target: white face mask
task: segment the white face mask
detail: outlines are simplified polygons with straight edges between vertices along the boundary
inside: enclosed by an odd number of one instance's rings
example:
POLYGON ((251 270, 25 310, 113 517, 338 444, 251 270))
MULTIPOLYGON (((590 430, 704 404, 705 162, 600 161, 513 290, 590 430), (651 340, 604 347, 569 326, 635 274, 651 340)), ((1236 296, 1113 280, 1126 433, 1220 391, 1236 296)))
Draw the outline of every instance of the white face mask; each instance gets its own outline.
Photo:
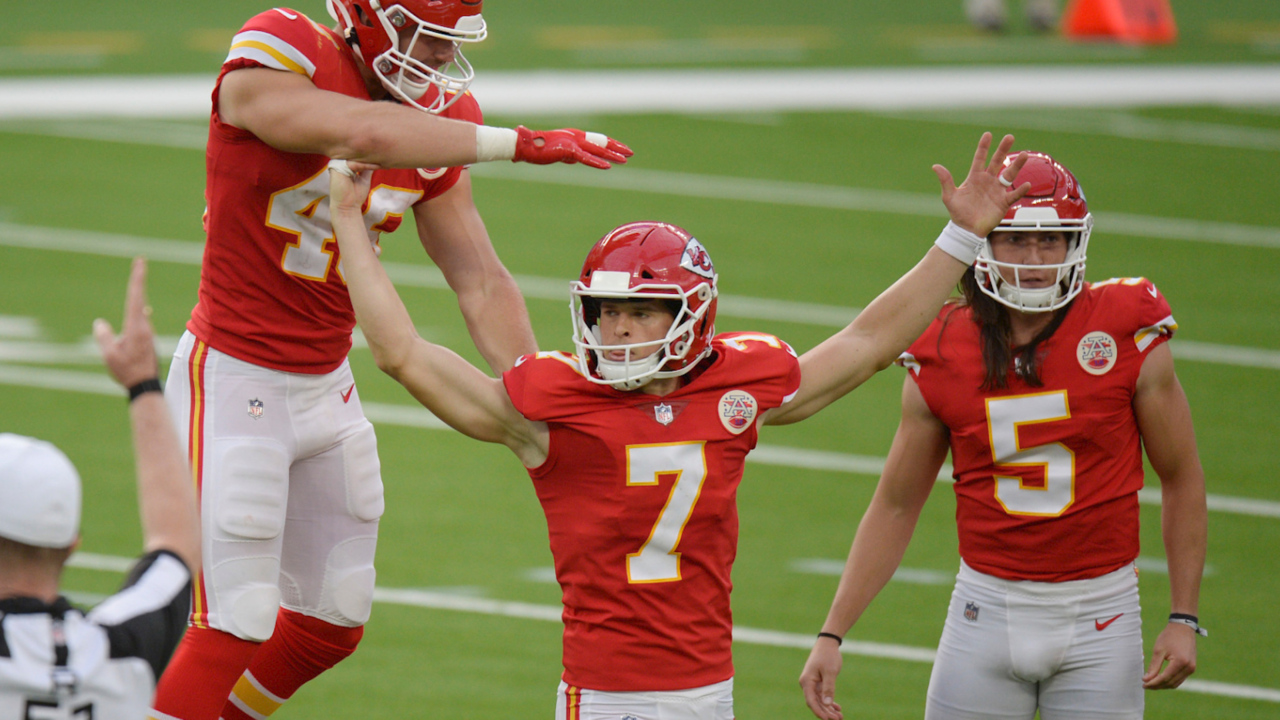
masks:
POLYGON ((701 283, 685 294, 679 286, 657 284, 605 292, 597 287, 588 287, 576 281, 571 286, 570 308, 574 327, 574 342, 581 372, 591 382, 610 385, 620 390, 632 390, 642 387, 653 379, 680 376, 690 371, 700 359, 710 353, 710 344, 700 350, 697 357, 688 357, 696 335, 695 328, 703 318, 716 294, 711 282, 701 283), (587 316, 585 299, 624 299, 653 298, 665 300, 680 300, 681 305, 664 337, 655 340, 621 345, 606 345, 602 343, 598 326, 587 316), (634 352, 656 347, 660 349, 643 358, 631 359, 634 352), (624 350, 626 356, 621 360, 608 360, 606 352, 624 350), (698 299, 697 310, 690 311, 690 299, 698 299))
POLYGON ((1056 213, 1050 209, 1053 217, 1007 220, 1001 223, 994 232, 1036 232, 1059 231, 1073 235, 1064 263, 1029 265, 999 261, 994 258, 989 239, 985 242, 974 265, 975 275, 979 289, 985 294, 1011 309, 1029 313, 1049 312, 1065 306, 1083 290, 1086 264, 1086 250, 1093 223, 1091 213, 1082 220, 1059 220, 1056 213), (1021 273, 1032 272, 1056 271, 1055 281, 1049 286, 1024 288, 1019 280, 1021 273))

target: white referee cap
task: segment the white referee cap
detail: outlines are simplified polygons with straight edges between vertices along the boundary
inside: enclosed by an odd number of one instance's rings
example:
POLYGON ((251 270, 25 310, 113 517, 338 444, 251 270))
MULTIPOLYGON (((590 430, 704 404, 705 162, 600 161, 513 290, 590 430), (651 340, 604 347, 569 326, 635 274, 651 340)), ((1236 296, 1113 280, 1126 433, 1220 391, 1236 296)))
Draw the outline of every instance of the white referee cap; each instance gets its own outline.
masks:
POLYGON ((42 547, 61 548, 72 546, 78 535, 81 509, 81 484, 77 471, 67 457, 49 442, 9 433, 0 433, 0 536, 24 544, 42 547))

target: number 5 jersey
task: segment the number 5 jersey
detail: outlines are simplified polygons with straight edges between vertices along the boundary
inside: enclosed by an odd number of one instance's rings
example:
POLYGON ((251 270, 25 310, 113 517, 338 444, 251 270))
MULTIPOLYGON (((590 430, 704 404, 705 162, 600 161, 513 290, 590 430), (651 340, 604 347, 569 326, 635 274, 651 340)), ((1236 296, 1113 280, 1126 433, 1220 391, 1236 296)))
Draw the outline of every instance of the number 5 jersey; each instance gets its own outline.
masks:
POLYGON ((1060 328, 1038 348, 1040 387, 1030 386, 1011 371, 1006 389, 982 390, 985 375, 979 329, 968 307, 948 305, 898 362, 908 368, 933 414, 949 428, 956 497, 960 555, 971 568, 1003 579, 1059 582, 1100 576, 1132 562, 1138 556, 1138 492, 1143 486, 1142 445, 1133 405, 1138 376, 1146 355, 1177 330, 1168 304, 1150 281, 1136 277, 1089 284, 1069 308, 1060 328))

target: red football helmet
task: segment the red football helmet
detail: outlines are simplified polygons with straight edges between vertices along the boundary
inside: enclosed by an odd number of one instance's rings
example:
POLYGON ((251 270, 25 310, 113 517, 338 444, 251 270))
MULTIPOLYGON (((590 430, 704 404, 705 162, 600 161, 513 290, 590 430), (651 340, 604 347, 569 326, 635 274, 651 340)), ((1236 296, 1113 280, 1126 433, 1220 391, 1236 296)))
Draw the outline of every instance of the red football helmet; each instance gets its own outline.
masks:
POLYGON ((582 372, 590 381, 624 390, 638 389, 652 379, 684 375, 711 352, 717 293, 714 265, 704 247, 683 228, 660 222, 634 222, 617 227, 596 243, 587 256, 579 279, 571 284, 571 310, 574 327, 574 342, 582 372), (602 299, 666 299, 679 308, 665 337, 656 342, 603 346, 598 327, 602 299), (605 358, 602 350, 627 350, 625 360, 615 361, 605 358), (661 346, 647 357, 632 360, 633 350, 661 346))
POLYGON ((328 12, 338 22, 338 30, 348 41, 358 46, 358 54, 365 65, 372 70, 389 92, 401 101, 432 113, 438 113, 451 104, 468 88, 474 77, 473 69, 456 44, 464 42, 479 42, 487 36, 487 27, 481 15, 482 0, 326 0, 328 12), (437 70, 411 57, 415 46, 424 35, 455 42, 454 61, 437 70), (414 31, 402 42, 401 33, 407 29, 414 31), (437 91, 432 96, 427 93, 434 86, 437 91))
MULTIPOLYGON (((1033 266, 994 260, 989 241, 984 243, 974 267, 978 286, 983 292, 1004 305, 1023 312, 1047 312, 1063 307, 1083 289, 1087 246, 1093 223, 1083 191, 1071 172, 1045 153, 1029 152, 1027 160, 1013 183, 1014 188, 1031 183, 1030 191, 1012 206, 993 232, 1029 232, 1062 231, 1069 235, 1068 253, 1063 263, 1033 266), (1039 288, 1022 288, 1018 279, 1021 271, 1057 270, 1057 281, 1050 286, 1039 288)), ((1005 161, 1006 165, 1017 157, 1012 152, 1005 161)))

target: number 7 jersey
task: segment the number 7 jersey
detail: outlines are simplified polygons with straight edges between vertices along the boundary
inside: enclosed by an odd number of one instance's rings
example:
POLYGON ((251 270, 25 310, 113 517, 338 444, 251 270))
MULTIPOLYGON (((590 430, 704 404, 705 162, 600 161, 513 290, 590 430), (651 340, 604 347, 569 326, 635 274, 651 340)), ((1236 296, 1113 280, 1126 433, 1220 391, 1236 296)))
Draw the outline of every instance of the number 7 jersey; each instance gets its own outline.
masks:
POLYGON ((960 555, 971 568, 1005 579, 1056 582, 1097 577, 1134 561, 1139 551, 1137 492, 1143 487, 1142 446, 1133 404, 1138 376, 1146 355, 1177 329, 1168 305, 1152 283, 1140 277, 1090 283, 1075 300, 1057 331, 1039 347, 1041 388, 1030 386, 1011 372, 1007 389, 981 390, 985 376, 979 330, 968 307, 948 306, 899 361, 908 368, 933 414, 948 427, 954 472, 960 555))
POLYGON ((575 357, 556 352, 524 357, 502 377, 513 404, 525 417, 549 424, 550 444, 547 461, 529 471, 547 520, 551 548, 564 602, 564 682, 576 687, 615 692, 680 690, 717 683, 732 676, 731 570, 736 554, 738 527, 736 495, 747 453, 756 445, 758 414, 788 401, 799 387, 799 363, 792 349, 770 334, 728 333, 712 339, 713 354, 680 389, 664 397, 614 390, 581 377, 575 357))

